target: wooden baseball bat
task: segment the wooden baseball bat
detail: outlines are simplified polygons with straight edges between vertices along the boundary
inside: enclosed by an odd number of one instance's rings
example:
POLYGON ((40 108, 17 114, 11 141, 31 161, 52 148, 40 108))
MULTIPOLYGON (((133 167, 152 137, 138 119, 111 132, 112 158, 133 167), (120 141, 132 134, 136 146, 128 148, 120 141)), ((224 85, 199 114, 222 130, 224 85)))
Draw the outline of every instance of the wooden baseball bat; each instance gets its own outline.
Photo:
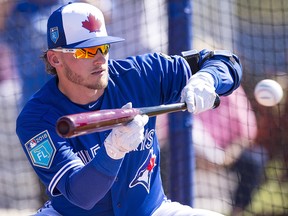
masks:
MULTIPOLYGON (((56 125, 56 130, 59 136, 66 138, 70 138, 95 132, 99 132, 111 129, 118 126, 126 123, 130 121, 138 114, 145 114, 150 117, 162 114, 169 113, 186 110, 187 108, 185 103, 174 103, 176 104, 163 105, 148 107, 137 108, 119 109, 110 109, 95 111, 80 113, 69 115, 63 116, 58 119, 56 125)), ((217 95, 213 108, 218 107, 220 103, 220 99, 217 95)))

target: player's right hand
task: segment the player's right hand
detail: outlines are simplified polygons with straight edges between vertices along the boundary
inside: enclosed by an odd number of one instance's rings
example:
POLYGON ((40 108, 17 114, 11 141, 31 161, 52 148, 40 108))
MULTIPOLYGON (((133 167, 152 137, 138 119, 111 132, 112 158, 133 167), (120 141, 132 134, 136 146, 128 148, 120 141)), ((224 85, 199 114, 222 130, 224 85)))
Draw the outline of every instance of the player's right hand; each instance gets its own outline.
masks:
MULTIPOLYGON (((146 115, 136 115, 132 121, 125 125, 120 126, 113 129, 104 142, 104 145, 106 149, 107 154, 113 159, 120 159, 124 157, 126 153, 136 149, 140 143, 144 140, 144 127, 147 123, 149 119, 150 118, 146 115)), ((123 108, 132 108, 132 103, 129 103, 122 107, 123 108)))
POLYGON ((211 109, 214 105, 215 100, 217 96, 216 91, 215 93, 214 81, 212 77, 209 73, 205 72, 198 72, 190 78, 187 84, 183 89, 181 93, 181 102, 185 102, 187 106, 187 110, 193 114, 197 114, 205 111, 211 109))

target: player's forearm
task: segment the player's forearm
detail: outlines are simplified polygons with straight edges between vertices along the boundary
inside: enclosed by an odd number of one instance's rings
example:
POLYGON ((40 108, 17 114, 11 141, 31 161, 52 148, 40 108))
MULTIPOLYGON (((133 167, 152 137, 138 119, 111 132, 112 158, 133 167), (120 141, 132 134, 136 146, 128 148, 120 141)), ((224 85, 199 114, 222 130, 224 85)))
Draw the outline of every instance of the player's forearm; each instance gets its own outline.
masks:
POLYGON ((64 181, 59 182, 58 188, 69 201, 74 204, 84 209, 91 209, 98 201, 102 199, 112 186, 116 177, 122 162, 122 160, 114 160, 109 157, 106 153, 105 149, 103 147, 97 154, 92 161, 81 169, 73 173, 66 177, 64 181))
POLYGON ((225 56, 221 54, 215 55, 209 58, 204 62, 201 62, 208 52, 207 50, 202 50, 200 53, 201 58, 200 63, 201 67, 199 72, 203 72, 202 71, 210 73, 213 76, 214 80, 214 87, 216 88, 216 92, 220 95, 228 95, 232 93, 235 89, 239 87, 242 77, 242 67, 239 60, 237 56, 233 55, 229 56, 225 56))

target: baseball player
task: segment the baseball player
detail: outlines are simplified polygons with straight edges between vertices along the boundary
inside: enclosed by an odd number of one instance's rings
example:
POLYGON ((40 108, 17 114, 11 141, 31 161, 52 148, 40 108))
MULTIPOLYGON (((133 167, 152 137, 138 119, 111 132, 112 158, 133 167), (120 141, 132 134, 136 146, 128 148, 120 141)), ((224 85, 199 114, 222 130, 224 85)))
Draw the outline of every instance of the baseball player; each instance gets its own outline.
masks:
POLYGON ((235 55, 225 51, 203 51, 186 56, 187 58, 197 56, 197 65, 192 63, 180 56, 168 56, 163 54, 155 53, 132 57, 121 60, 108 60, 110 45, 124 39, 107 35, 103 14, 98 8, 86 3, 69 3, 53 12, 49 18, 47 28, 48 49, 43 56, 47 71, 55 76, 30 98, 17 119, 17 133, 27 157, 38 176, 46 187, 49 200, 35 215, 63 215, 132 216, 207 215, 221 215, 210 211, 192 208, 176 202, 172 202, 164 195, 160 174, 160 155, 155 125, 156 117, 149 118, 145 115, 138 115, 129 123, 109 131, 99 132, 67 139, 58 136, 55 129, 57 119, 64 115, 104 109, 152 106, 177 102, 181 101, 186 102, 189 113, 199 113, 212 108, 217 94, 228 95, 239 86, 242 74, 241 66, 238 59, 235 55), (200 70, 192 76, 198 66, 200 70))

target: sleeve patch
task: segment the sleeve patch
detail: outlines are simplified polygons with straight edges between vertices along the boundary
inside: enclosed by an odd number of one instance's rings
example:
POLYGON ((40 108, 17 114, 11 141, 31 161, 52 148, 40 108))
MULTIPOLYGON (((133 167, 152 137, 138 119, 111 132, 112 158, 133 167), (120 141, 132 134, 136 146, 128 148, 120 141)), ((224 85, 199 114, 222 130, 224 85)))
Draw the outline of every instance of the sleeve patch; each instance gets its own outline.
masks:
POLYGON ((34 166, 49 169, 50 167, 56 152, 56 149, 53 143, 47 130, 45 130, 35 136, 26 143, 25 144, 26 149, 34 166))

